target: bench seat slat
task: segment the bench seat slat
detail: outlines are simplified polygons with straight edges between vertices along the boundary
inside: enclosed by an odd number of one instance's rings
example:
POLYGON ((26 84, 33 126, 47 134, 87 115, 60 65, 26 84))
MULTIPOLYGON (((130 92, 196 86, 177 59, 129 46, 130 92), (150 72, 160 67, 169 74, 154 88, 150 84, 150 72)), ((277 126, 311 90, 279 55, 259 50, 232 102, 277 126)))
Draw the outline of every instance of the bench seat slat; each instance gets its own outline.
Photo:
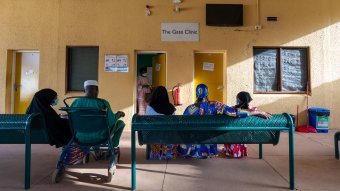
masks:
POLYGON ((30 117, 30 115, 11 114, 1 114, 0 117, 0 130, 4 130, 9 129, 7 130, 16 129, 22 129, 22 130, 26 129, 27 123, 30 117))
POLYGON ((198 144, 223 144, 227 143, 234 144, 243 144, 247 143, 258 144, 272 144, 276 145, 279 141, 280 131, 228 131, 223 133, 219 132, 189 131, 180 132, 168 131, 157 132, 153 131, 143 131, 139 132, 138 139, 140 145, 145 144, 198 144))

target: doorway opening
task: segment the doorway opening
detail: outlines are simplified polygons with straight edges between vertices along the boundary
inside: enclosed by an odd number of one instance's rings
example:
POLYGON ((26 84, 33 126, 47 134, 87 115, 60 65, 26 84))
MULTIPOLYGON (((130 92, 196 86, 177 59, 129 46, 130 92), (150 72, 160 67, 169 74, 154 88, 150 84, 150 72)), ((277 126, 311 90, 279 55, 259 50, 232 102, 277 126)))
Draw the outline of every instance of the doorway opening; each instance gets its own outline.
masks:
MULTIPOLYGON (((226 97, 225 84, 225 80, 224 69, 226 65, 226 53, 221 51, 222 52, 194 51, 194 58, 195 62, 194 67, 194 90, 198 84, 204 84, 208 86, 209 90, 209 94, 208 96, 209 100, 215 101, 214 100, 222 102, 226 102, 226 97)), ((196 95, 192 96, 196 99, 196 95)), ((195 94, 195 90, 194 93, 195 94)))
POLYGON ((135 103, 136 103, 135 111, 140 115, 144 115, 145 110, 153 88, 160 86, 166 86, 166 74, 167 72, 166 53, 162 51, 136 51, 136 87, 137 85, 136 92, 136 99, 135 103))
POLYGON ((39 73, 40 53, 39 51, 31 50, 8 50, 7 55, 7 60, 6 83, 6 107, 5 109, 6 113, 23 114, 25 113, 34 95, 39 89, 39 73))

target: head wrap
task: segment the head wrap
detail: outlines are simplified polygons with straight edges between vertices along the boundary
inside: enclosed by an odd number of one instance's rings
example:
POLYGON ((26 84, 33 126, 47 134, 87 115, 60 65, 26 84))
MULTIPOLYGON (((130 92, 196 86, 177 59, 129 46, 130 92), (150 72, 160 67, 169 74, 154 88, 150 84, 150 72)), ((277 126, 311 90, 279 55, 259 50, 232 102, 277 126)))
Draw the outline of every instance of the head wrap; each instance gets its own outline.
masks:
POLYGON ((197 84, 196 91, 196 99, 198 100, 202 100, 203 98, 207 98, 208 96, 208 87, 204 84, 199 84, 198 86, 197 84))
POLYGON ((90 86, 90 85, 94 86, 98 86, 98 82, 95 80, 88 80, 84 82, 84 88, 85 90, 86 86, 90 86))
POLYGON ((67 120, 62 120, 51 106, 53 100, 57 97, 57 93, 51 89, 43 89, 37 92, 36 92, 27 110, 26 109, 26 114, 39 113, 44 117, 45 124, 49 139, 49 143, 52 145, 56 145, 56 147, 60 147, 67 144, 71 140, 72 136, 67 120))
POLYGON ((158 113, 160 113, 166 115, 172 115, 175 111, 176 110, 174 106, 170 103, 168 94, 167 89, 163 86, 158 86, 152 93, 149 105, 150 106, 158 113))
POLYGON ((57 94, 54 90, 46 88, 47 89, 43 89, 35 93, 34 98, 33 96, 33 100, 39 101, 38 102, 42 105, 40 106, 46 107, 50 107, 50 106, 54 100, 57 96, 57 94))

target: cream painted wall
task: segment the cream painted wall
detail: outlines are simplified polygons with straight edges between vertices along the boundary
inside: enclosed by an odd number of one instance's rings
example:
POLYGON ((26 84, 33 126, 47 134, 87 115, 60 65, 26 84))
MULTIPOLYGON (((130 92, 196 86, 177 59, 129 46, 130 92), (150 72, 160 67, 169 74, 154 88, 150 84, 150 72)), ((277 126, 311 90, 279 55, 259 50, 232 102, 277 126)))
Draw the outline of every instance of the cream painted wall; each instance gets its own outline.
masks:
MULTIPOLYGON (((256 0, 200 0, 184 1, 181 5, 183 11, 179 13, 172 12, 173 5, 170 0, 166 1, 152 0, 147 1, 135 0, 99 0, 0 0, 0 112, 5 113, 6 87, 6 76, 7 50, 30 49, 40 50, 40 88, 49 87, 57 90, 60 97, 64 97, 72 95, 81 95, 82 93, 65 92, 65 74, 66 46, 89 45, 99 45, 99 80, 100 96, 108 100, 114 110, 122 110, 126 112, 125 121, 129 130, 131 117, 134 112, 135 96, 136 67, 135 50, 163 51, 167 52, 167 89, 178 83, 183 84, 184 105, 178 108, 178 114, 193 100, 193 83, 194 51, 209 51, 218 50, 227 52, 226 86, 227 104, 234 104, 235 96, 239 91, 253 91, 253 69, 252 46, 309 46, 311 55, 311 80, 312 94, 309 98, 309 106, 325 107, 331 109, 331 128, 340 128, 336 126, 340 121, 337 117, 340 113, 339 87, 340 83, 340 0, 260 0, 260 19, 263 29, 258 31, 253 30, 256 23, 256 0), (244 27, 230 28, 205 26, 205 3, 244 3, 244 27), (198 22, 200 27, 200 42, 160 42, 160 26, 161 22, 198 22), (107 73, 103 72, 104 64, 104 54, 129 54, 129 73, 107 73), (278 23, 266 23, 266 16, 278 16, 278 23), (146 3, 151 5, 152 15, 148 17, 144 15, 146 3)), ((297 104, 301 110, 306 108, 306 95, 254 95, 254 104, 260 108, 273 113, 289 112, 295 114, 297 104)), ((300 122, 305 122, 305 113, 301 113, 300 122)))

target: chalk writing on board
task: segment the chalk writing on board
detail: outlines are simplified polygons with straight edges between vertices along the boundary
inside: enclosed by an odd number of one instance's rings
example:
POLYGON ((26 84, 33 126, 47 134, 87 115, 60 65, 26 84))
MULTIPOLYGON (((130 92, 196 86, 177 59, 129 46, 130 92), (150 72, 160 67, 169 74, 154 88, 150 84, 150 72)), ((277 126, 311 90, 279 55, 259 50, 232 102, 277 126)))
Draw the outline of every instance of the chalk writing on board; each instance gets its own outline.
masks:
POLYGON ((307 49, 303 48, 255 48, 254 51, 254 88, 255 92, 271 92, 275 91, 290 92, 303 92, 307 90, 307 53, 307 49))
POLYGON ((278 91, 278 81, 279 77, 278 62, 277 63, 278 55, 278 50, 276 49, 254 49, 254 88, 255 92, 265 92, 278 91))
POLYGON ((307 74, 306 71, 306 49, 282 49, 281 54, 282 76, 282 91, 306 91, 307 74))

